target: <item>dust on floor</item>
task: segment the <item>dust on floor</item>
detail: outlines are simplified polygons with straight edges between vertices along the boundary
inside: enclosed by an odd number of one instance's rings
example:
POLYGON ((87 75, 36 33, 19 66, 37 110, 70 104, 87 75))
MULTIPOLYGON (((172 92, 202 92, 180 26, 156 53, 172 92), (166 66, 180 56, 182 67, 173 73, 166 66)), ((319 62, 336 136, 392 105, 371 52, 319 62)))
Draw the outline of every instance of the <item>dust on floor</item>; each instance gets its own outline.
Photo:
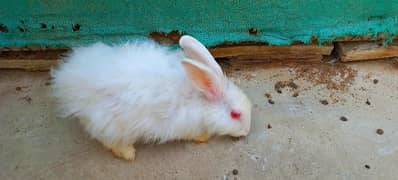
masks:
POLYGON ((326 64, 308 65, 269 66, 265 65, 251 67, 225 66, 227 73, 248 95, 254 104, 251 134, 247 138, 236 140, 225 137, 214 138, 206 144, 198 144, 187 142, 174 142, 162 145, 137 145, 137 158, 133 163, 116 159, 96 141, 89 139, 79 126, 75 118, 64 119, 57 117, 54 100, 49 97, 49 74, 44 72, 0 71, 0 179, 228 179, 395 179, 398 174, 398 97, 398 64, 390 61, 330 65, 326 64))

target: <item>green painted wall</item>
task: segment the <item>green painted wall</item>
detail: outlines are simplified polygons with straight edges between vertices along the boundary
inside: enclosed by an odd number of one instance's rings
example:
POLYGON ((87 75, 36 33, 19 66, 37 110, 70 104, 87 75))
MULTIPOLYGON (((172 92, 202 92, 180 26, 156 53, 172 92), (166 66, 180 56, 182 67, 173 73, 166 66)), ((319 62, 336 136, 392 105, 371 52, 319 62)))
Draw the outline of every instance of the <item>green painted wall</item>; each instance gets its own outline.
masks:
POLYGON ((295 41, 309 42, 312 36, 322 41, 327 41, 346 35, 361 35, 382 33, 393 35, 398 32, 398 0, 259 0, 246 1, 230 0, 151 0, 147 1, 141 0, 17 0, 0 0, 0 47, 11 46, 37 45, 56 46, 74 46, 98 41, 115 42, 125 41, 132 38, 145 36, 154 31, 167 32, 178 30, 195 36, 207 45, 214 45, 227 41, 233 42, 246 41, 258 41, 281 45, 289 44, 295 41), (251 27, 257 29, 257 35, 252 35, 248 32, 251 27))

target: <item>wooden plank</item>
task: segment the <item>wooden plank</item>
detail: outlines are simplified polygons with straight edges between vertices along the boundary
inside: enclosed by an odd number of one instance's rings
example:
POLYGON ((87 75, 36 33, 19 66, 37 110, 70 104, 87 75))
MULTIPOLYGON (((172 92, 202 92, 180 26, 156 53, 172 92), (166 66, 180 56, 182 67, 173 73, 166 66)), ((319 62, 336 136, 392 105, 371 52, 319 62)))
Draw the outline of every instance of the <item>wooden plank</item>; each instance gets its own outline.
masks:
POLYGON ((398 42, 394 42, 388 46, 386 47, 379 43, 375 42, 339 42, 341 43, 336 43, 336 49, 341 61, 345 62, 350 61, 372 60, 379 59, 395 57, 398 57, 398 42))
MULTIPOLYGON (((392 35, 387 34, 379 33, 376 37, 372 34, 360 36, 346 36, 338 38, 332 41, 337 42, 354 41, 380 41, 388 38, 392 35)), ((398 39, 398 36, 395 36, 391 38, 394 39, 398 39)))
POLYGON ((4 51, 0 52, 0 69, 16 69, 34 71, 46 71, 51 69, 51 67, 57 64, 57 60, 60 56, 68 51, 65 49, 48 49, 46 50, 34 50, 8 51, 4 51))
POLYGON ((40 60, 36 59, 34 60, 14 59, 10 59, 8 60, 0 60, 0 69, 17 69, 33 71, 45 71, 49 70, 58 63, 57 60, 49 59, 44 59, 40 60))
POLYGON ((236 62, 245 63, 254 63, 267 62, 265 63, 272 62, 277 62, 275 61, 282 62, 321 62, 323 58, 323 55, 310 55, 288 56, 283 54, 281 55, 275 55, 271 56, 267 55, 256 55, 242 56, 232 57, 232 60, 236 62))
POLYGON ((58 59, 64 54, 68 51, 64 49, 51 49, 47 50, 21 51, 6 51, 0 52, 0 60, 5 59, 5 60, 10 59, 58 59))
POLYGON ((67 47, 55 47, 37 46, 25 46, 23 47, 0 47, 0 52, 16 51, 20 52, 21 51, 66 51, 71 49, 67 47))
POLYGON ((298 56, 303 55, 330 55, 334 47, 330 45, 325 46, 309 45, 302 45, 282 46, 278 46, 256 45, 249 45, 247 46, 241 46, 221 47, 211 48, 210 51, 213 56, 217 58, 220 57, 224 57, 245 56, 250 55, 273 56, 284 56, 282 55, 290 56, 294 55, 298 56))
MULTIPOLYGON (((220 47, 211 48, 210 51, 216 58, 223 57, 243 56, 248 55, 257 55, 282 56, 287 55, 285 56, 307 55, 311 54, 312 55, 329 55, 333 49, 333 45, 325 45, 321 46, 315 45, 303 45, 281 46, 255 45, 240 45, 236 46, 220 47)), ((52 58, 56 59, 63 53, 67 52, 67 49, 47 49, 49 50, 33 51, 3 51, 0 55, 0 59, 4 58, 14 58, 19 59, 19 55, 23 59, 29 59, 33 58, 35 59, 48 58, 52 58)))

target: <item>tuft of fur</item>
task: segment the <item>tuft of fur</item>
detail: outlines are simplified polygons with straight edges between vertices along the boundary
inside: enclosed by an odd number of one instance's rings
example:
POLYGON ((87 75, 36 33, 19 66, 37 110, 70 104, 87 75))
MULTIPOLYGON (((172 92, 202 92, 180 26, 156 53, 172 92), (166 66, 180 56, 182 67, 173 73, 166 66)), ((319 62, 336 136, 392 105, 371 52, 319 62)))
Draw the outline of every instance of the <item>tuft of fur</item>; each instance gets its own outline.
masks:
MULTIPOLYGON (((196 86, 183 63, 187 61, 186 52, 179 49, 172 50, 149 40, 130 42, 120 45, 109 45, 98 43, 85 47, 75 48, 63 60, 59 67, 51 72, 53 79, 53 95, 58 99, 63 115, 78 117, 86 131, 94 138, 107 145, 129 145, 139 141, 146 142, 156 142, 161 143, 172 140, 191 140, 206 133, 210 135, 227 135, 238 136, 247 135, 250 127, 250 117, 251 103, 241 90, 225 77, 221 77, 218 73, 208 73, 210 77, 217 76, 217 80, 222 81, 226 85, 218 86, 223 93, 218 100, 210 100, 204 90, 196 86), (229 115, 231 108, 238 108, 245 114, 241 121, 232 120, 229 115)), ((201 66, 209 66, 199 62, 201 66)), ((208 69, 216 69, 212 67, 208 69)))

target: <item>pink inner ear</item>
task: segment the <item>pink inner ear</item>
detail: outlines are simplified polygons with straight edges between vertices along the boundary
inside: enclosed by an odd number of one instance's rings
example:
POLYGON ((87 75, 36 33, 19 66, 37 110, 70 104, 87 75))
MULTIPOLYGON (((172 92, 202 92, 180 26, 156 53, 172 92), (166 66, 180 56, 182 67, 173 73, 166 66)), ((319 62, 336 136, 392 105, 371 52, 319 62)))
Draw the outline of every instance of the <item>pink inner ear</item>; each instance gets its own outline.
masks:
POLYGON ((204 81, 204 85, 207 92, 210 96, 208 98, 211 100, 216 100, 217 98, 217 93, 213 86, 213 85, 210 79, 205 79, 204 81))
POLYGON ((240 120, 241 114, 239 111, 234 110, 233 109, 230 113, 231 118, 235 120, 240 120))

